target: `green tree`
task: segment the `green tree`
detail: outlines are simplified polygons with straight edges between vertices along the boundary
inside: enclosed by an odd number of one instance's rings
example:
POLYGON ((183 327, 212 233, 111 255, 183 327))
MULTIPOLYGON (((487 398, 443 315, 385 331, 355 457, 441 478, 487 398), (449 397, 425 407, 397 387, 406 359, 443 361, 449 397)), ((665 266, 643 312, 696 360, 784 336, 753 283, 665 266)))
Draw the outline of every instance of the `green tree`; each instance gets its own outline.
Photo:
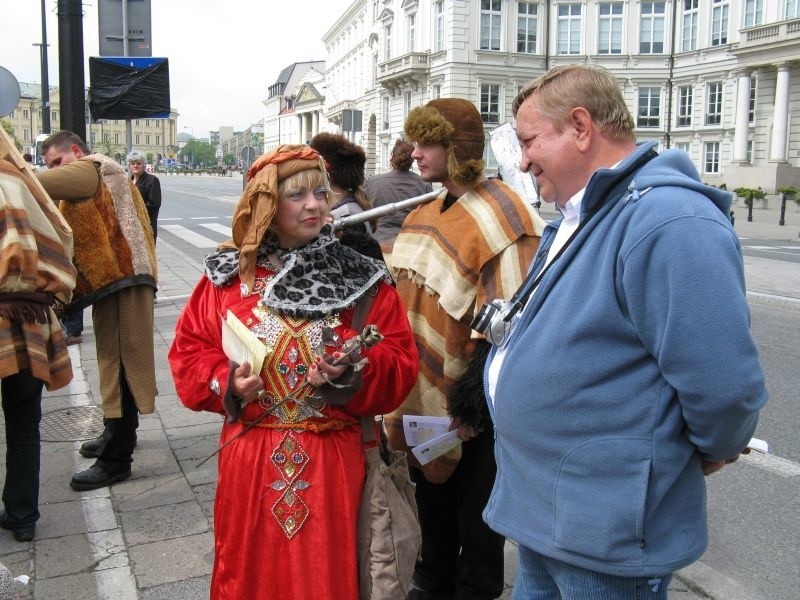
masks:
POLYGON ((0 124, 9 136, 13 141, 15 145, 18 150, 22 151, 22 147, 20 143, 16 138, 13 131, 12 125, 8 121, 4 119, 0 119, 0 124))
POLYGON ((227 166, 231 166, 235 164, 236 162, 236 158, 234 154, 225 154, 223 157, 223 163, 227 166))
POLYGON ((216 164, 216 150, 214 146, 204 141, 191 139, 180 152, 181 162, 190 164, 194 167, 200 165, 212 165, 216 164))

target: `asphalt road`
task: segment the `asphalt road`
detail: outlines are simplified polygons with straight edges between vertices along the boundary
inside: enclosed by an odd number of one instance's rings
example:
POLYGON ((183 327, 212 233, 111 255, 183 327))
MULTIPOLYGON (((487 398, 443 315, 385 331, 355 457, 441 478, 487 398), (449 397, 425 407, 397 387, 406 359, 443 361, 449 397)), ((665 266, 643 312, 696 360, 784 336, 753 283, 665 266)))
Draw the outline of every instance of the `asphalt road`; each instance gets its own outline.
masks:
MULTIPOLYGON (((800 358, 800 302, 775 302, 771 299, 751 297, 752 331, 758 345, 767 376, 770 400, 762 414, 756 436, 770 442, 770 455, 754 454, 708 479, 710 546, 698 566, 718 582, 717 589, 731 589, 729 598, 793 599, 800 597, 800 523, 796 517, 800 512, 800 440, 797 435, 800 412, 798 399, 800 358)), ((242 178, 174 177, 161 178, 164 199, 159 221, 159 237, 179 248, 185 255, 198 262, 220 241, 227 238, 234 205, 242 190, 242 178), (205 248, 196 245, 199 238, 207 239, 205 248), (199 236, 184 235, 184 230, 199 236)), ((742 241, 744 255, 770 260, 780 274, 796 278, 800 253, 800 243, 749 238, 742 241)), ((738 365, 730 365, 732 377, 738 365)))

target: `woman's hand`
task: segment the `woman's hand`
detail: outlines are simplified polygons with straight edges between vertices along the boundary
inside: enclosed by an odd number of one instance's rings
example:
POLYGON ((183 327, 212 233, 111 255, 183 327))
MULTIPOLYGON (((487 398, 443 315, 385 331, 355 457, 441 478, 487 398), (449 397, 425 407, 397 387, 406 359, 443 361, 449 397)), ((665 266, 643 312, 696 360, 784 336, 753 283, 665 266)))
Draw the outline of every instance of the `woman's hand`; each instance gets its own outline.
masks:
POLYGON ((331 381, 335 381, 347 370, 350 365, 350 357, 337 352, 333 354, 333 358, 337 361, 341 361, 341 363, 335 366, 330 364, 321 357, 318 356, 315 363, 310 366, 307 377, 310 384, 315 387, 319 387, 331 381))
POLYGON ((244 405, 260 399, 264 392, 264 386, 259 374, 253 374, 251 366, 249 362, 245 362, 234 370, 232 379, 233 395, 241 399, 244 405))

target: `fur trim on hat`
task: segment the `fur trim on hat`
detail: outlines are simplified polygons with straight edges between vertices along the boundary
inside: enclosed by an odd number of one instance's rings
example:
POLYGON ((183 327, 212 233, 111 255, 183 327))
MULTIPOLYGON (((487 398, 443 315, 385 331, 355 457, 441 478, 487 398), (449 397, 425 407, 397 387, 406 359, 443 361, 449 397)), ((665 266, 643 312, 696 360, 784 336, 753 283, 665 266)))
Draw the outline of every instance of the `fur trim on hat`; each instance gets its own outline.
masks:
POLYGON ((329 174, 332 183, 344 188, 354 190, 363 185, 365 181, 364 171, 366 160, 365 152, 361 147, 351 142, 341 135, 328 133, 318 133, 311 141, 310 146, 322 155, 329 165, 329 174))
POLYGON ((440 144, 447 150, 448 168, 448 176, 455 183, 466 185, 472 184, 483 176, 484 167, 483 156, 485 137, 482 120, 473 103, 462 99, 435 99, 424 106, 412 110, 405 123, 404 129, 407 139, 424 144, 440 144))

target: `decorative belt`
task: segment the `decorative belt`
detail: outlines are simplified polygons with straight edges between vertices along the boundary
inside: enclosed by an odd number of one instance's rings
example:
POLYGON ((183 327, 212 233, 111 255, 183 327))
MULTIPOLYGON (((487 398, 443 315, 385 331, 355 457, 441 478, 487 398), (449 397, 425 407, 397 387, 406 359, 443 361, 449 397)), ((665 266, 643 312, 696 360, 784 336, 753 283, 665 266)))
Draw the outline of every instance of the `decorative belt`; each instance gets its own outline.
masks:
POLYGON ((10 293, 0 293, 0 318, 19 323, 49 323, 49 309, 55 300, 54 294, 44 292, 18 292, 10 293))
MULTIPOLYGON (((329 430, 338 431, 350 426, 357 425, 359 421, 352 419, 329 419, 325 421, 315 421, 307 420, 294 423, 275 422, 271 423, 258 422, 254 425, 257 427, 281 430, 285 430, 306 431, 316 433, 322 433, 329 430)), ((241 419, 242 425, 249 426, 254 422, 241 419)))

